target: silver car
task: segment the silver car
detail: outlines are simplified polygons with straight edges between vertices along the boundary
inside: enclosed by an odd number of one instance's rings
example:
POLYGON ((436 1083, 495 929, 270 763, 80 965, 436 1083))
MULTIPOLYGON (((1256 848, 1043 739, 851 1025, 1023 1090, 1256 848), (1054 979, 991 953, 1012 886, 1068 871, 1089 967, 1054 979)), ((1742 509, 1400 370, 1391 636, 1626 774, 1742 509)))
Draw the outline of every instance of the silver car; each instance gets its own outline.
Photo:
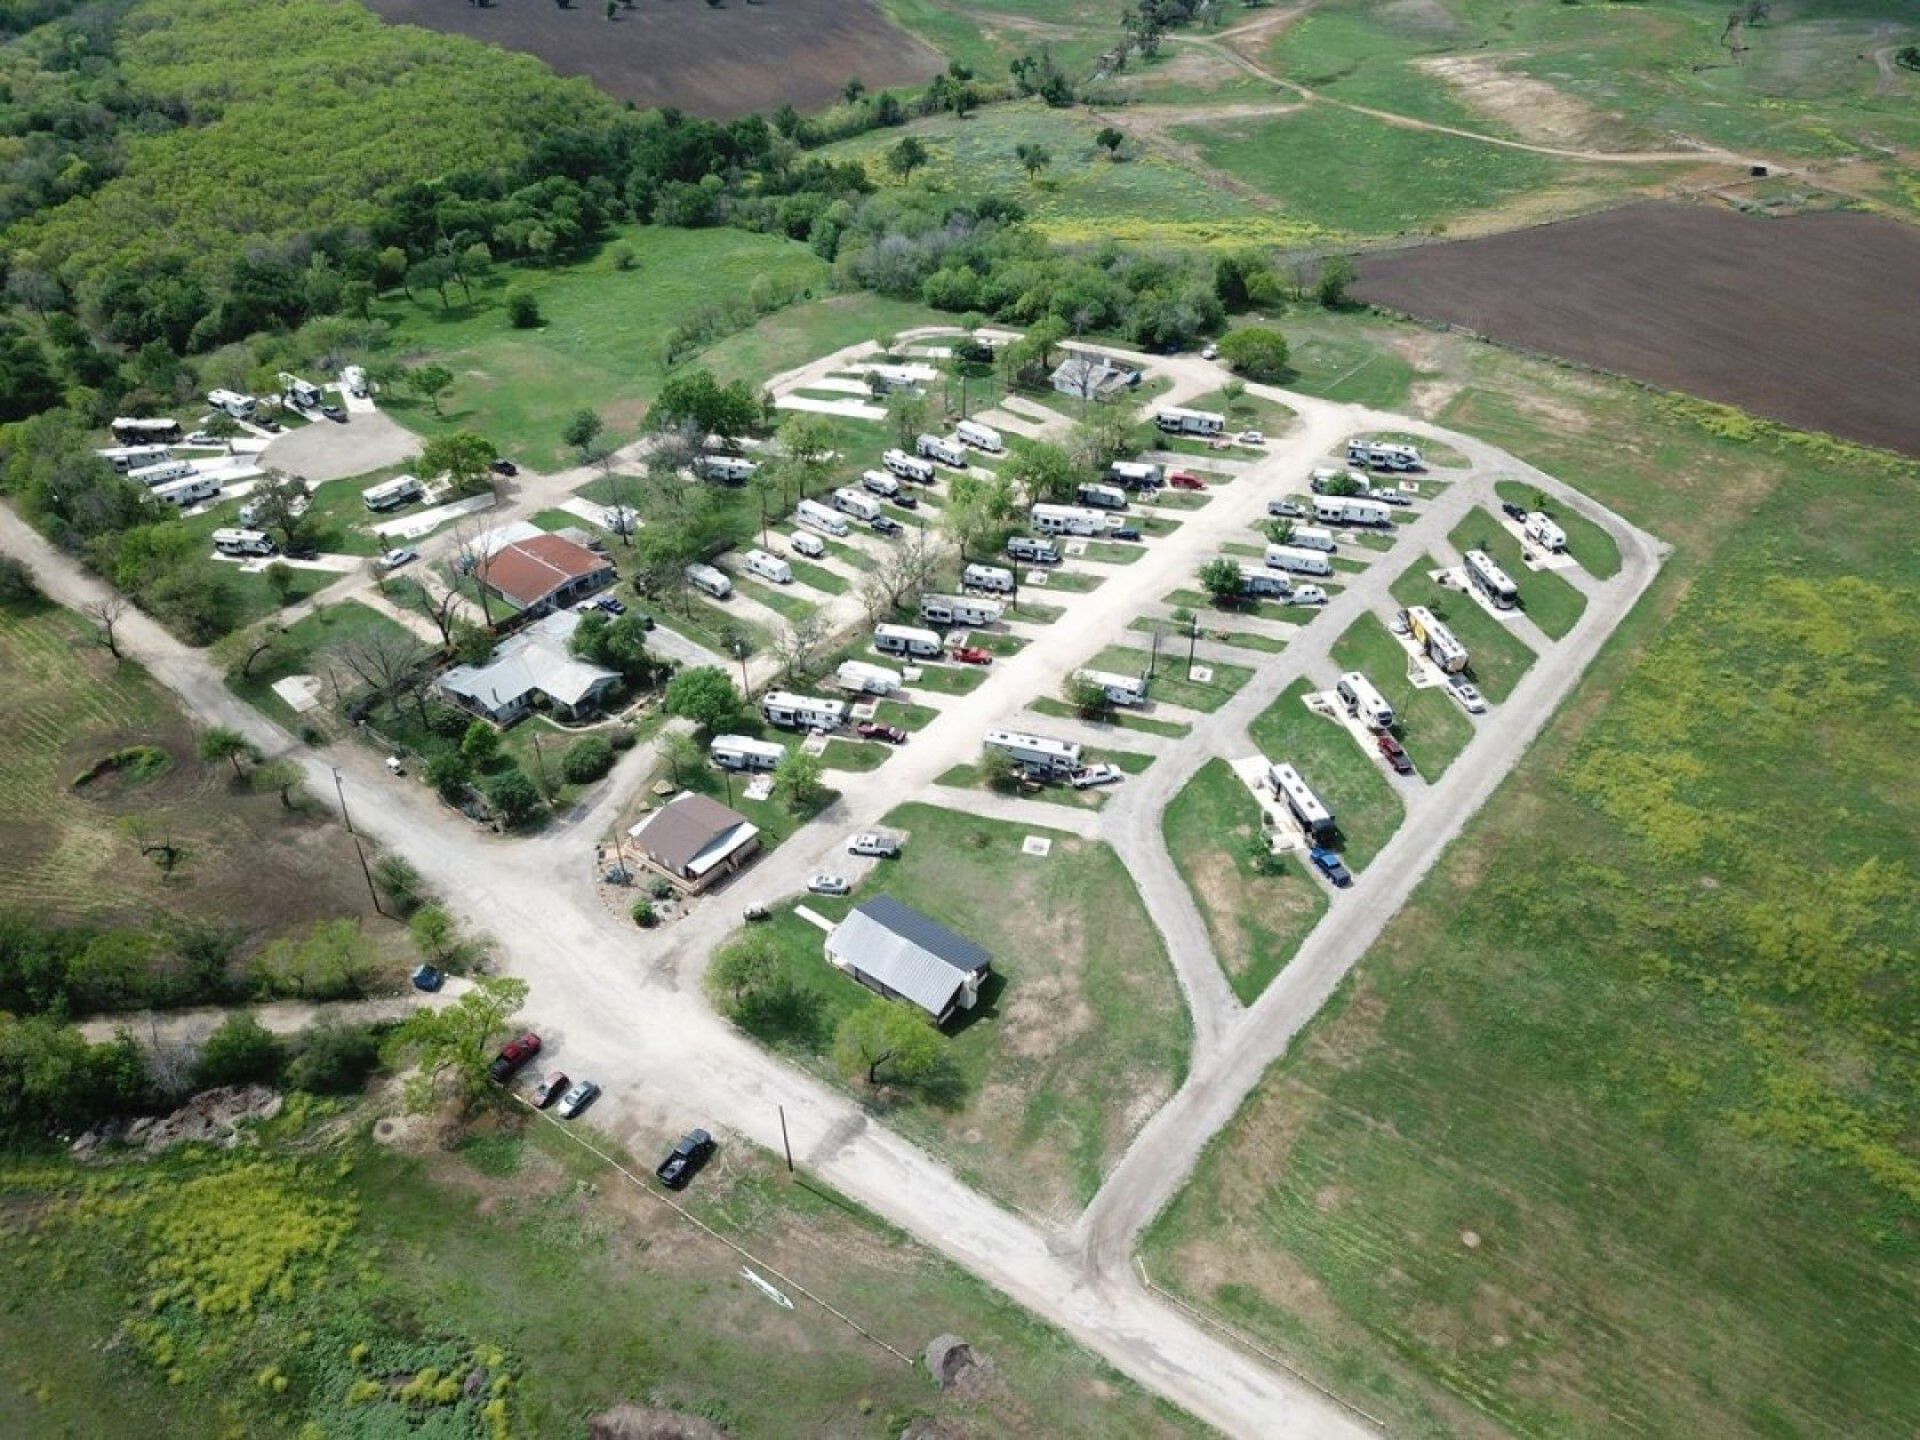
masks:
POLYGON ((580 1114, 597 1099, 602 1089, 592 1081, 580 1081, 569 1088, 561 1098, 556 1107, 556 1112, 562 1119, 571 1119, 580 1114))
POLYGON ((1456 699, 1469 714, 1481 714, 1487 710, 1487 703, 1475 685, 1463 680, 1455 679, 1449 688, 1456 699))
POLYGON ((842 876, 825 873, 810 876, 807 889, 812 893, 821 895, 838 896, 847 895, 850 891, 849 882, 842 876))

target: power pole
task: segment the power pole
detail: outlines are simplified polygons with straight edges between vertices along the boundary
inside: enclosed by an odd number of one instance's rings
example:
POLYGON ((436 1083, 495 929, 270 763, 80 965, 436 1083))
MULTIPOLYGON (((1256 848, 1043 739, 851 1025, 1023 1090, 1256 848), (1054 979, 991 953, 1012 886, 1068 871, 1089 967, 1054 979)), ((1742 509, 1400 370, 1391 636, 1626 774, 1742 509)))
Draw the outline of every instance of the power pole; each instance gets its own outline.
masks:
POLYGON ((378 891, 358 835, 350 831, 351 836, 369 891, 375 913, 385 918, 385 912, 380 902, 378 891))
POLYGON ((536 767, 540 775, 541 785, 543 792, 548 798, 548 803, 552 804, 552 789, 549 778, 544 766, 544 759, 539 734, 536 732, 531 735, 533 749, 536 760, 536 767))
POLYGON ((344 825, 350 835, 355 834, 345 800, 341 769, 337 766, 331 766, 332 773, 335 783, 344 825))
POLYGON ((786 1167, 789 1174, 794 1173, 794 1167, 786 1119, 784 1112, 784 1105, 777 1106, 779 1115, 782 1135, 783 1149, 785 1155, 786 1167))

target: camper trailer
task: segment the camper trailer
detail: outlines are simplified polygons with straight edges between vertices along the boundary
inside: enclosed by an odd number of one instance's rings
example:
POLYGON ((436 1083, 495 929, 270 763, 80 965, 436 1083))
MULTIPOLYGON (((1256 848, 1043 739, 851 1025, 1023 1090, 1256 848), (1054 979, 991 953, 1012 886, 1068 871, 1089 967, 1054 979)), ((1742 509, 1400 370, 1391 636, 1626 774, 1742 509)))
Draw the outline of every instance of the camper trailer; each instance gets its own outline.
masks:
POLYGON ((1358 671, 1341 674, 1335 691, 1348 712, 1362 720, 1373 732, 1386 732, 1395 724, 1395 714, 1391 706, 1363 674, 1358 671))
POLYGON ((1240 568, 1240 590, 1243 595, 1260 598, 1287 599, 1293 592, 1292 582, 1287 576, 1276 571, 1241 563, 1240 568))
POLYGON ((686 580, 696 588, 714 599, 724 600, 732 594, 733 588, 731 579, 723 572, 709 565, 695 562, 685 567, 684 573, 686 580))
POLYGON ((1464 557, 1466 572, 1470 581, 1498 609, 1512 609, 1518 601, 1518 588, 1511 579, 1485 551, 1469 550, 1464 557))
POLYGON ((1329 577, 1333 572, 1332 559, 1323 552, 1286 545, 1267 545, 1263 561, 1268 567, 1292 573, 1329 577))
POLYGON ((847 707, 844 701, 824 699, 777 690, 768 692, 762 699, 761 710, 768 723, 786 729, 831 731, 845 723, 847 707))
POLYGON ((1321 528, 1297 524, 1291 529, 1289 543, 1295 547, 1333 553, 1338 547, 1331 531, 1321 528))
POLYGON ((796 523, 821 534, 837 537, 845 537, 849 532, 849 525, 845 518, 826 506, 812 499, 803 499, 795 507, 794 515, 796 523))
POLYGON ((1077 487, 1077 498, 1083 506, 1106 511, 1119 511, 1127 509, 1129 504, 1126 491, 1122 487, 1093 483, 1083 483, 1077 487))
POLYGON ((1226 420, 1222 414, 1174 407, 1164 407, 1154 414, 1154 423, 1162 432, 1176 435, 1215 436, 1224 433, 1226 420))
POLYGON ((356 365, 349 365, 340 370, 340 382, 346 393, 356 398, 366 398, 369 393, 369 384, 365 369, 356 365))
POLYGON ((989 729, 983 739, 986 746, 1006 752, 1019 764, 1055 775, 1067 775, 1081 768, 1081 747, 1078 743, 1003 729, 989 729))
POLYGON ((418 478, 412 475, 402 475, 362 491, 363 501, 368 510, 377 512, 395 509, 424 497, 424 488, 418 478))
POLYGON ((218 495, 220 488, 219 483, 210 477, 194 475, 154 486, 149 493, 151 498, 159 502, 183 509, 218 495))
POLYGON ((962 575, 962 589, 977 589, 999 594, 1012 594, 1015 588, 1013 572, 1005 568, 975 563, 970 563, 964 567, 962 575))
POLYGON ((1409 633, 1423 648, 1429 659, 1444 672, 1451 675, 1461 673, 1469 666, 1469 653, 1448 628, 1425 606, 1412 606, 1407 611, 1409 633))
POLYGON ((861 491, 845 486, 833 491, 830 497, 833 508, 863 521, 871 521, 883 512, 877 500, 861 491))
POLYGON ((283 393, 285 400, 296 408, 304 410, 318 407, 323 402, 320 388, 307 381, 290 375, 285 377, 283 393))
POLYGON ((1357 497, 1321 495, 1313 498, 1313 518, 1324 524, 1353 526, 1358 525, 1384 527, 1392 525, 1392 508, 1380 501, 1357 497))
POLYGON ((217 388, 207 394, 207 401, 215 409, 223 412, 236 419, 251 419, 258 405, 255 397, 217 388))
POLYGON ((115 470, 123 474, 164 463, 169 459, 169 447, 162 445, 136 445, 103 448, 94 452, 101 458, 109 462, 115 470))
POLYGON ((750 574, 778 585, 790 584, 793 580, 792 568, 787 561, 768 552, 756 548, 746 552, 742 558, 742 568, 750 574))
POLYGON ((991 427, 969 420, 961 420, 955 428, 956 437, 964 445, 990 453, 1001 453, 1004 449, 1004 440, 1000 433, 991 427))
POLYGON ((959 442, 928 434, 921 434, 916 441, 916 452, 919 457, 940 462, 952 467, 963 468, 968 464, 964 448, 959 442))
POLYGON ((882 624, 875 627, 873 638, 874 648, 881 653, 920 659, 938 659, 943 653, 943 645, 940 635, 931 630, 894 624, 882 624))
POLYGON ((902 479, 921 484, 932 484, 935 478, 935 469, 930 461, 912 456, 899 449, 890 449, 883 454, 883 465, 886 470, 902 479))
POLYGON ((820 536, 804 531, 798 531, 786 537, 788 543, 797 554, 814 559, 823 558, 828 552, 824 541, 820 536))
POLYGON ((1405 472, 1424 468, 1420 453, 1416 447, 1409 445, 1357 438, 1349 440, 1347 447, 1347 460, 1349 464, 1369 468, 1405 472))
POLYGON ((1144 677, 1090 669, 1078 669, 1072 677, 1077 681, 1098 685, 1103 691, 1108 703, 1118 706, 1142 706, 1147 700, 1147 682, 1144 677))
POLYGON ((759 468, 756 463, 743 457, 721 454, 704 454, 694 459, 693 466, 696 473, 704 479, 732 484, 747 481, 759 468))
POLYGON ((1030 517, 1033 528, 1041 535, 1069 535, 1089 536, 1096 535, 1106 528, 1105 512, 1088 508, 1039 503, 1031 508, 1030 517))
POLYGON ((1108 466, 1108 475, 1122 490, 1157 489, 1162 482, 1162 474, 1158 466, 1143 462, 1114 461, 1108 466))
POLYGON ((181 428, 178 422, 169 418, 157 417, 148 418, 118 417, 111 422, 110 428, 115 438, 125 443, 153 443, 177 441, 181 434, 181 428))
POLYGON ((931 624, 950 626, 982 626, 996 624, 1001 618, 1003 608, 996 602, 976 597, 924 594, 919 600, 919 611, 921 618, 931 624))
POLYGON ((1276 797, 1285 803, 1291 815, 1310 839, 1320 843, 1334 837, 1335 823, 1333 814, 1305 782, 1293 766, 1282 763, 1270 766, 1267 777, 1268 785, 1276 797))
POLYGON ((1016 535, 1006 540, 1005 551, 1009 559, 1028 563, 1049 565, 1059 563, 1060 554, 1050 540, 1037 537, 1016 535))
POLYGON ((776 743, 742 735, 729 735, 716 736, 709 745, 710 761, 721 769, 732 771, 771 771, 776 768, 786 753, 784 747, 776 743))
POLYGON ((274 554, 276 547, 271 538, 261 531, 242 528, 220 528, 213 532, 212 538, 216 553, 236 557, 262 557, 274 554))
POLYGON ((901 483, 896 477, 884 471, 870 469, 863 472, 861 479, 862 488, 872 494, 887 498, 899 496, 901 489, 901 483))
POLYGON ((128 478, 151 489, 161 485, 186 479, 197 474, 196 468, 192 462, 181 460, 167 460, 158 463, 132 468, 127 472, 128 478))
POLYGON ((856 692, 882 696, 894 694, 902 688, 902 680, 899 673, 886 667, 855 660, 849 660, 842 663, 836 671, 836 679, 842 687, 856 692))
POLYGON ((1523 527, 1523 533, 1528 540, 1551 553, 1560 553, 1566 549, 1567 539, 1565 532, 1545 513, 1536 511, 1527 514, 1523 527))

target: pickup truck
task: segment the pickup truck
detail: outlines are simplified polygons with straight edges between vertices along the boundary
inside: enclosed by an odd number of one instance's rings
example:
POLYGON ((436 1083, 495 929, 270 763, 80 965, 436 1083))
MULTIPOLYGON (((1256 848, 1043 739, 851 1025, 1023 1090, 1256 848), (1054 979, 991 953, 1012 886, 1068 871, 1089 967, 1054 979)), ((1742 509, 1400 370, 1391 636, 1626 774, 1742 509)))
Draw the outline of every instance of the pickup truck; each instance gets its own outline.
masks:
POLYGON ((1389 734, 1382 734, 1376 737, 1377 748, 1397 774, 1410 774, 1414 772, 1414 765, 1404 747, 1396 738, 1389 734))

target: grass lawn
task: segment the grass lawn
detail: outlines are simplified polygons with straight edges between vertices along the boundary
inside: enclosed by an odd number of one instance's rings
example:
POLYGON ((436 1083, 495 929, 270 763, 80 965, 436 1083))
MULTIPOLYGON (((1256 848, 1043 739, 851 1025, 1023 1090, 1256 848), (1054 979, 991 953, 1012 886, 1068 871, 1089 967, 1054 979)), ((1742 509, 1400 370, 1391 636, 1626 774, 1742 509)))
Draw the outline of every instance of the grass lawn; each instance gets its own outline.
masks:
POLYGON ((987 781, 981 763, 971 762, 955 765, 936 777, 936 783, 948 787, 1002 794, 1039 803, 1085 810, 1098 810, 1106 805, 1110 787, 1096 787, 1077 789, 1066 783, 1042 786, 1030 791, 1015 789, 998 790, 987 781))
MULTIPOLYGON (((1090 541, 1086 545, 1082 556, 1074 557, 1105 564, 1126 565, 1134 563, 1144 556, 1145 550, 1140 545, 1122 542, 1090 541)), ((1057 583, 1059 572, 1055 572, 1054 588, 1060 588, 1057 583)))
POLYGON ((1441 566, 1431 555, 1422 557, 1395 581, 1390 591, 1400 606, 1425 605, 1452 630, 1471 655, 1467 673, 1489 699, 1504 700, 1535 658, 1531 649, 1506 626, 1491 616, 1471 597, 1450 588, 1443 588, 1427 577, 1441 566))
POLYGON ((737 592, 755 600, 790 620, 801 620, 813 614, 817 606, 803 594, 787 587, 764 584, 739 572, 731 574, 737 592))
POLYGON ((845 594, 850 588, 849 582, 838 574, 819 565, 791 556, 787 558, 796 581, 820 592, 831 595, 845 594))
POLYGON ((1395 833, 1405 811, 1389 776, 1339 721, 1310 712, 1303 700, 1315 690, 1311 682, 1303 678, 1292 685, 1249 726, 1249 735, 1269 763, 1290 763, 1334 815, 1340 838, 1337 847, 1351 868, 1360 872, 1395 833))
MULTIPOLYGON (((1567 536, 1567 551, 1589 574, 1604 580, 1618 573, 1622 562, 1618 547, 1611 534, 1595 522, 1565 506, 1554 505, 1550 500, 1545 509, 1567 536)), ((1520 505, 1530 510, 1537 509, 1536 500, 1543 498, 1535 488, 1519 481, 1506 480, 1496 482, 1495 489, 1500 500, 1520 505)))
MULTIPOLYGON (((919 678, 911 687, 932 693, 958 695, 969 693, 987 680, 990 666, 952 665, 925 665, 921 669, 919 678)), ((878 656, 882 662, 890 657, 878 656)))
POLYGON ((828 741, 822 759, 826 768, 858 772, 870 771, 882 765, 891 755, 893 747, 884 741, 859 741, 835 737, 828 741))
MULTIPOLYGON (((1297 420, 1296 413, 1286 405, 1251 393, 1243 394, 1230 404, 1222 390, 1214 390, 1182 403, 1184 408, 1219 413, 1226 416, 1229 431, 1259 429, 1269 438, 1286 433, 1297 420)), ((1224 483, 1234 477, 1206 474, 1209 484, 1224 483)), ((1260 453, 1236 448, 1219 453, 1235 456, 1260 453)))
POLYGON ((1144 536, 1163 537, 1171 534, 1179 528, 1182 522, 1171 518, 1150 514, 1139 514, 1132 520, 1136 527, 1144 536))
MULTIPOLYGON (((1093 723, 1110 726, 1120 730, 1130 730, 1180 739, 1190 733, 1192 727, 1187 723, 1154 718, 1136 713, 1124 708, 1115 708, 1102 720, 1093 723)), ((1063 700, 1049 696, 1030 701, 1027 708, 1038 714, 1059 718, 1080 718, 1077 711, 1063 700)))
MULTIPOLYGON (((1200 711, 1211 711, 1219 707, 1249 680, 1254 673, 1251 668, 1210 661, 1213 678, 1205 683, 1186 679, 1184 656, 1175 659, 1170 640, 1163 643, 1160 667, 1149 683, 1149 699, 1200 711)), ((1111 645, 1083 666, 1112 673, 1138 675, 1145 673, 1152 658, 1150 652, 1111 645)))
MULTIPOLYGON (((230 673, 227 686, 269 717, 293 728, 301 719, 271 688, 274 682, 292 675, 308 674, 326 677, 330 653, 350 644, 385 640, 402 641, 427 648, 413 633, 385 615, 355 600, 320 608, 284 630, 281 637, 244 678, 230 673)), ((342 674, 342 690, 350 694, 358 685, 350 675, 342 674)), ((333 703, 331 686, 323 686, 323 706, 333 703)))
POLYGON ((1043 590, 1051 592, 1074 593, 1089 593, 1097 588, 1106 581, 1106 576, 1059 568, 1047 572, 1048 578, 1043 590))
MULTIPOLYGON (((867 1090, 861 1080, 844 1081, 898 1129, 949 1159, 963 1176, 1031 1214, 1062 1220, 1085 1203, 1132 1133, 1185 1074, 1190 1034, 1183 1005, 1160 941, 1120 860, 1107 846, 1053 831, 1045 858, 1021 853, 1031 829, 916 803, 892 811, 885 824, 907 839, 902 857, 873 869, 852 899, 889 894, 989 949, 995 977, 976 1008, 949 1031, 953 1081, 936 1099, 867 1090)), ((825 1074, 833 1030, 843 1016, 869 1002, 869 992, 824 964, 820 930, 784 911, 762 927, 776 938, 801 1001, 760 1030, 761 1038, 825 1074)), ((808 897, 814 910, 838 917, 851 902, 808 897)))
POLYGON ((880 701, 875 717, 880 722, 893 725, 910 732, 919 730, 938 716, 940 712, 935 708, 891 699, 880 701))
POLYGON ((1066 613, 1064 607, 1041 603, 1030 598, 1034 591, 1022 586, 1020 600, 1004 609, 1004 618, 1009 621, 1036 624, 1050 624, 1058 620, 1066 613))
POLYGON ((1375 615, 1367 614, 1357 619, 1332 647, 1332 658, 1341 670, 1363 671, 1395 710, 1394 732, 1406 745, 1420 775, 1430 781, 1436 780, 1474 737, 1474 725, 1443 687, 1415 688, 1406 681, 1407 656, 1400 644, 1375 615))
POLYGON ((1514 580, 1520 591, 1520 608, 1552 639, 1560 639, 1572 629, 1585 609, 1585 596, 1558 573, 1550 570, 1533 571, 1525 567, 1521 545, 1484 507, 1476 507, 1453 531, 1449 540, 1464 553, 1467 548, 1485 549, 1514 580))
POLYGON ((1197 510, 1212 502, 1211 491, 1198 491, 1176 490, 1169 487, 1156 494, 1149 503, 1156 508, 1183 511, 1197 510))
POLYGON ((712 603, 684 587, 680 593, 648 605, 658 621, 723 656, 732 658, 736 639, 747 642, 749 655, 761 653, 769 646, 771 638, 758 623, 724 608, 724 602, 712 603))
POLYGON ((1328 907, 1324 888, 1305 873, 1298 856, 1276 857, 1281 873, 1260 874, 1251 847, 1262 844, 1261 808, 1223 759, 1212 759, 1199 770, 1162 813, 1162 826, 1167 846, 1208 927, 1215 954, 1241 1002, 1251 1005, 1283 967, 1328 907))
POLYGON ((1005 632, 976 630, 966 634, 963 643, 969 647, 981 649, 996 657, 1014 656, 1028 644, 1024 638, 1005 632))

